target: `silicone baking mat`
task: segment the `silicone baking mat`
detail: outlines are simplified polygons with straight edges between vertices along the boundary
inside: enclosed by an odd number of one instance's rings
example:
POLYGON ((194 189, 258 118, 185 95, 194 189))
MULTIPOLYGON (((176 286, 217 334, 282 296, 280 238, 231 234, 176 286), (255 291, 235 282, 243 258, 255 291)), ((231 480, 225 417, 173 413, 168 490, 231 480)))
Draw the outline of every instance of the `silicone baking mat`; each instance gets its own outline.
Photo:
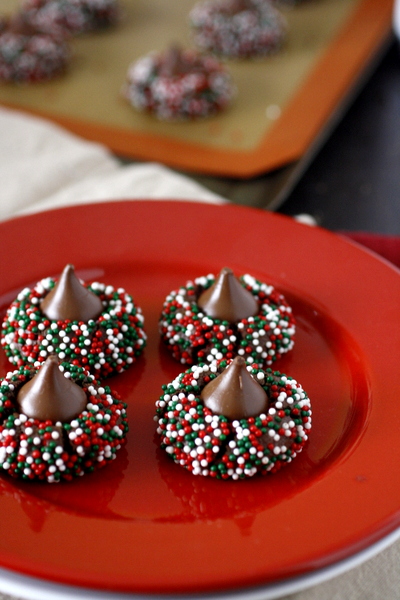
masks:
MULTIPOLYGON (((72 39, 73 59, 68 75, 51 82, 34 86, 5 84, 0 85, 0 102, 50 118, 82 136, 105 144, 115 153, 134 159, 159 161, 174 167, 195 172, 246 178, 277 168, 300 158, 316 139, 389 34, 393 0, 310 0, 282 9, 288 22, 288 40, 281 52, 263 59, 227 61, 238 90, 235 102, 225 113, 196 122, 166 123, 135 110, 122 98, 121 90, 129 64, 151 50, 162 50, 175 41, 186 47, 192 45, 187 15, 196 2, 185 0, 121 0, 124 15, 118 28, 72 39)), ((3 12, 13 12, 16 6, 15 0, 1 0, 3 12)))

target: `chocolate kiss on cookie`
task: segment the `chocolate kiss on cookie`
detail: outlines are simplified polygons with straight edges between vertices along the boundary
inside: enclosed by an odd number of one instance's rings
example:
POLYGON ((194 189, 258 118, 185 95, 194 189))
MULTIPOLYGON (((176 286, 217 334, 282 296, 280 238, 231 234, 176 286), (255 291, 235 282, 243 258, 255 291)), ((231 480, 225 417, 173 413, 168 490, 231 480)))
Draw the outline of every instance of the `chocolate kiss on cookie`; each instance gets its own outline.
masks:
POLYGON ((164 55, 164 58, 159 71, 159 74, 166 77, 173 77, 187 74, 193 72, 202 72, 205 70, 204 63, 201 56, 195 56, 190 53, 190 59, 187 58, 187 53, 177 44, 172 44, 167 50, 164 55))
POLYGON ((34 377, 21 387, 17 393, 16 400, 20 407, 22 413, 29 417, 44 421, 49 420, 53 422, 59 421, 64 422, 70 421, 80 414, 85 408, 88 402, 86 394, 82 388, 63 375, 59 368, 59 363, 56 355, 51 355, 42 365, 34 377))
POLYGON ((187 61, 185 61, 181 48, 177 45, 171 45, 165 53, 164 60, 161 66, 160 70, 160 74, 164 76, 171 77, 186 73, 188 72, 189 68, 187 61))
POLYGON ((44 298, 41 303, 40 307, 42 311, 49 319, 56 320, 73 320, 86 322, 92 319, 94 320, 100 315, 103 310, 103 305, 99 297, 84 286, 81 283, 75 274, 73 265, 67 265, 63 271, 58 281, 54 287, 44 298))
POLYGON ((26 21, 21 13, 17 13, 12 17, 8 19, 8 23, 6 20, 6 29, 11 33, 19 34, 27 36, 31 36, 38 33, 38 30, 31 24, 26 21))
POLYGON ((223 6, 222 11, 227 13, 233 15, 239 12, 247 10, 254 10, 257 8, 254 3, 250 0, 232 0, 225 6, 223 6))
POLYGON ((217 414, 223 415, 230 419, 238 419, 256 416, 267 411, 269 401, 268 396, 263 388, 252 376, 246 369, 246 361, 240 356, 235 358, 229 366, 217 377, 208 383, 203 389, 200 396, 205 406, 217 414))
POLYGON ((208 316, 222 320, 234 322, 256 315, 259 311, 259 306, 252 293, 243 287, 240 282, 235 276, 231 269, 225 267, 221 271, 212 286, 203 292, 198 299, 197 304, 208 316))

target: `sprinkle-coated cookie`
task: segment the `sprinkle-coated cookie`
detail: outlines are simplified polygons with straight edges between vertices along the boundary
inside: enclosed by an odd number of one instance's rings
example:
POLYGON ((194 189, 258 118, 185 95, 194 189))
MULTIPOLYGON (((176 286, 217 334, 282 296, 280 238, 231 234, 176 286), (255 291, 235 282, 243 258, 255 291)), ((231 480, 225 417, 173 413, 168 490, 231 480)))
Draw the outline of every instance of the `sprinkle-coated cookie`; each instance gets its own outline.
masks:
POLYGON ((49 355, 56 354, 60 361, 67 361, 84 367, 101 379, 123 371, 133 364, 143 351, 146 343, 146 335, 143 328, 144 319, 140 308, 123 288, 118 288, 98 282, 82 284, 82 288, 100 302, 100 316, 86 320, 66 318, 62 319, 47 317, 42 308, 44 300, 61 280, 69 265, 58 280, 49 277, 41 280, 32 288, 27 287, 21 291, 8 309, 3 323, 1 342, 9 361, 17 366, 39 362, 44 362, 49 355))
POLYGON ((84 33, 91 32, 108 27, 115 24, 118 20, 120 11, 118 2, 115 0, 22 0, 22 9, 27 20, 41 30, 71 35, 76 35, 84 33))
POLYGON ((268 55, 279 50, 285 40, 287 28, 286 20, 279 10, 272 5, 269 0, 202 0, 194 6, 189 15, 189 20, 193 35, 194 42, 200 50, 213 53, 228 58, 245 58, 268 55))
POLYGON ((128 70, 126 80, 122 92, 125 97, 133 107, 140 111, 151 113, 161 120, 172 121, 191 120, 211 116, 225 109, 231 104, 236 92, 231 76, 227 70, 221 63, 211 56, 203 56, 193 50, 182 50, 173 48, 163 52, 151 52, 132 63, 128 70))
POLYGON ((174 358, 183 364, 191 365, 200 362, 210 362, 224 358, 231 359, 238 355, 244 357, 248 363, 255 362, 264 366, 269 366, 294 347, 295 321, 291 308, 283 295, 272 286, 262 282, 247 273, 238 278, 242 287, 254 298, 257 307, 255 315, 231 321, 210 316, 197 304, 203 293, 216 283, 217 278, 212 274, 189 281, 181 288, 171 291, 165 300, 160 319, 160 331, 161 337, 174 358))
POLYGON ((0 18, 0 81, 16 83, 35 83, 47 81, 64 73, 68 65, 71 55, 69 47, 65 41, 59 36, 39 31, 23 22, 19 16, 15 18, 0 18))
POLYGON ((207 407, 201 397, 204 389, 230 366, 233 362, 223 360, 218 363, 194 365, 163 387, 163 392, 156 404, 157 433, 161 436, 161 446, 177 464, 185 468, 195 475, 209 476, 219 479, 243 479, 258 474, 275 473, 279 468, 293 460, 305 446, 311 426, 311 409, 310 400, 300 384, 290 377, 270 369, 265 370, 256 365, 246 367, 248 373, 266 394, 268 401, 266 410, 257 415, 238 419, 231 419, 222 414, 217 414, 207 407))
POLYGON ((31 381, 43 366, 36 368, 27 365, 7 374, 0 382, 0 467, 11 476, 29 480, 42 480, 50 483, 66 480, 89 473, 107 464, 115 458, 117 452, 125 442, 128 426, 126 416, 126 405, 107 386, 103 386, 90 374, 82 368, 66 363, 61 363, 58 368, 67 379, 81 388, 87 397, 86 407, 74 418, 65 422, 39 419, 30 417, 23 413, 16 399, 19 392, 24 385, 31 381))

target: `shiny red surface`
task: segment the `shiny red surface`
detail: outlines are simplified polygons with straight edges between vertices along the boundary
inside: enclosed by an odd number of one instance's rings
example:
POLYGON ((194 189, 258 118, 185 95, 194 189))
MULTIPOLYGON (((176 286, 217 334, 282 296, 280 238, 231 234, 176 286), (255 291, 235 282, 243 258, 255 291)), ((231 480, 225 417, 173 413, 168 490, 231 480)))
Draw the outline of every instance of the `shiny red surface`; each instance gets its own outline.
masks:
MULTIPOLYGON (((68 262, 73 263, 79 276, 125 287, 142 307, 149 340, 143 357, 128 371, 108 381, 127 401, 130 424, 129 442, 112 465, 76 481, 52 485, 20 482, 0 476, 0 510, 2 515, 0 565, 25 574, 85 587, 135 592, 197 592, 263 585, 330 565, 365 548, 400 526, 400 495, 399 460, 400 405, 394 394, 399 382, 400 343, 399 320, 400 281, 399 272, 364 250, 326 231, 298 224, 288 218, 248 208, 162 201, 136 201, 82 206, 25 217, 0 224, 0 246, 3 259, 0 292, 1 313, 19 290, 45 276, 58 274, 68 262), (295 349, 275 367, 299 380, 313 401, 313 427, 308 445, 295 461, 274 475, 236 482, 216 481, 190 475, 159 450, 153 415, 162 384, 171 381, 182 369, 159 342, 157 322, 164 296, 187 279, 219 270, 229 265, 237 274, 248 272, 278 287, 291 302, 298 322, 295 349)), ((0 360, 1 375, 10 369, 2 352, 0 360)))

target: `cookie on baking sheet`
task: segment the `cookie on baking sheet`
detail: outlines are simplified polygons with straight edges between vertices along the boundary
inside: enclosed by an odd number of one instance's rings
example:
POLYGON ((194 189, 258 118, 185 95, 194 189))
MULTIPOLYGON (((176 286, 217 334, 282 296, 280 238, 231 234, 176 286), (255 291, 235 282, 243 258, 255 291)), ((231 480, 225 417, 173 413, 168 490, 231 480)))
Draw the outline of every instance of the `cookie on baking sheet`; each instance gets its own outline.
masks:
POLYGON ((236 89, 232 79, 226 67, 213 57, 209 56, 204 56, 192 49, 182 49, 177 46, 172 46, 164 52, 152 52, 133 62, 129 67, 122 92, 124 96, 135 109, 152 114, 160 120, 171 121, 194 120, 214 115, 226 109, 231 103, 236 93, 236 89))
POLYGON ((61 35, 41 31, 26 22, 20 13, 10 17, 0 17, 0 81, 6 82, 31 84, 48 81, 66 72, 71 57, 71 53, 68 44, 61 35))
POLYGON ((202 0, 194 6, 189 15, 189 20, 194 42, 201 51, 208 52, 228 58, 245 58, 269 55, 278 51, 286 38, 287 26, 286 20, 277 8, 271 4, 270 0, 202 0))

